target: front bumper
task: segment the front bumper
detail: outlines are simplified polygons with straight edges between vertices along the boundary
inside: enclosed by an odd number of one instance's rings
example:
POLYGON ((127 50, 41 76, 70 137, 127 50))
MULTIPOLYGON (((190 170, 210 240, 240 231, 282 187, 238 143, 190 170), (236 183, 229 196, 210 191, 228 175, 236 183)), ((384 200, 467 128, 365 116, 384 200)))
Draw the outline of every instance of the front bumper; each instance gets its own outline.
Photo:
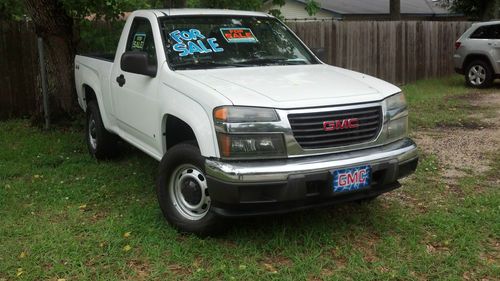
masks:
POLYGON ((320 206, 372 197, 399 187, 397 180, 414 172, 418 162, 418 154, 416 145, 409 137, 405 139, 383 146, 350 152, 319 156, 279 160, 224 162, 217 159, 207 159, 205 167, 214 212, 223 216, 248 216, 288 212, 316 206, 320 206), (355 167, 369 164, 372 168, 372 185, 368 188, 354 192, 335 194, 331 185, 331 171, 344 168, 355 167))

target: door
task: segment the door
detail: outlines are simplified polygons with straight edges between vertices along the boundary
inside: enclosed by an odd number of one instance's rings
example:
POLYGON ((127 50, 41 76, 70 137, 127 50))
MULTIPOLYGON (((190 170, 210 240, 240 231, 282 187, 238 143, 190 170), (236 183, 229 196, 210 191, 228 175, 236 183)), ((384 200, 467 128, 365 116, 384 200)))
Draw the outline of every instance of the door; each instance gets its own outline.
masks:
MULTIPOLYGON (((122 70, 118 60, 113 69, 111 79, 111 89, 119 127, 122 132, 150 148, 155 147, 155 140, 159 137, 157 131, 159 122, 157 99, 158 79, 145 75, 130 73, 122 70)), ((132 23, 126 44, 125 51, 140 52, 146 52, 148 56, 149 64, 158 64, 155 42, 150 21, 146 18, 136 17, 132 23)))
POLYGON ((485 25, 480 27, 475 31, 474 31, 470 37, 470 39, 473 39, 474 43, 472 46, 473 50, 476 50, 483 54, 487 54, 489 58, 490 58, 497 73, 500 71, 500 24, 494 24, 492 25, 485 25))
POLYGON ((496 69, 496 73, 500 73, 500 24, 495 24, 497 25, 491 25, 490 30, 491 37, 492 41, 491 44, 492 48, 491 50, 491 54, 496 65, 494 66, 496 69))

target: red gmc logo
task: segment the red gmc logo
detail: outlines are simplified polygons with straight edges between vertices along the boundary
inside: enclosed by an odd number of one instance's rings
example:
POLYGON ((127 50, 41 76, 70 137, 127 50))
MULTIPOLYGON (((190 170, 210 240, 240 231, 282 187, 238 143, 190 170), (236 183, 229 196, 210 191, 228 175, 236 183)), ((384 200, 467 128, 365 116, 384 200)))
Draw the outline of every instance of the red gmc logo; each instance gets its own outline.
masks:
POLYGON ((355 129, 359 127, 359 122, 358 118, 353 118, 351 119, 336 120, 330 121, 324 121, 323 123, 323 127, 324 131, 331 131, 349 129, 355 129))
POLYGON ((339 174, 339 186, 343 187, 344 186, 348 186, 354 184, 361 184, 365 183, 368 173, 369 172, 365 169, 361 169, 359 170, 351 173, 347 173, 339 174))

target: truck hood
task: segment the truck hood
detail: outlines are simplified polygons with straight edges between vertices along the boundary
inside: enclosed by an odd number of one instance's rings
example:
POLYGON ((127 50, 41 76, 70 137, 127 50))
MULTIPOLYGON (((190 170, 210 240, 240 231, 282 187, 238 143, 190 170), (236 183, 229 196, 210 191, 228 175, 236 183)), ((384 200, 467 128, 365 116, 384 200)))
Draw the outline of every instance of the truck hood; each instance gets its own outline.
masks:
POLYGON ((247 106, 257 106, 279 108, 285 109, 337 105, 357 103, 378 101, 400 91, 398 87, 373 77, 341 68, 321 64, 319 65, 278 66, 252 67, 178 71, 178 73, 187 77, 215 90, 231 101, 234 105, 247 106))

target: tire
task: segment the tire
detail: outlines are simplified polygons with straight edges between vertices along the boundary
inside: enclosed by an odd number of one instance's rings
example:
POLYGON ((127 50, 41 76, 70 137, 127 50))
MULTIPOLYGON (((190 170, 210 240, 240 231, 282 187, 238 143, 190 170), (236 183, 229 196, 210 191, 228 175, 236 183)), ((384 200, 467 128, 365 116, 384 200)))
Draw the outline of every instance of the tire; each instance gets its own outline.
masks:
POLYGON ((225 226, 222 218, 213 213, 211 209, 211 203, 204 166, 205 161, 196 145, 192 143, 181 143, 171 148, 165 155, 160 163, 158 180, 157 181, 157 196, 161 210, 168 223, 183 233, 193 233, 201 237, 219 234, 225 230, 225 226))
POLYGON ((117 147, 118 137, 115 135, 107 131, 103 124, 98 105, 96 101, 90 101, 87 106, 86 115, 85 132, 86 132, 85 136, 89 153, 94 157, 99 160, 111 158, 116 156, 118 150, 117 147))
POLYGON ((467 67, 465 74, 465 80, 467 85, 474 88, 484 88, 491 87, 493 83, 494 79, 494 75, 493 70, 488 62, 486 62, 483 60, 475 60, 470 63, 467 67))

